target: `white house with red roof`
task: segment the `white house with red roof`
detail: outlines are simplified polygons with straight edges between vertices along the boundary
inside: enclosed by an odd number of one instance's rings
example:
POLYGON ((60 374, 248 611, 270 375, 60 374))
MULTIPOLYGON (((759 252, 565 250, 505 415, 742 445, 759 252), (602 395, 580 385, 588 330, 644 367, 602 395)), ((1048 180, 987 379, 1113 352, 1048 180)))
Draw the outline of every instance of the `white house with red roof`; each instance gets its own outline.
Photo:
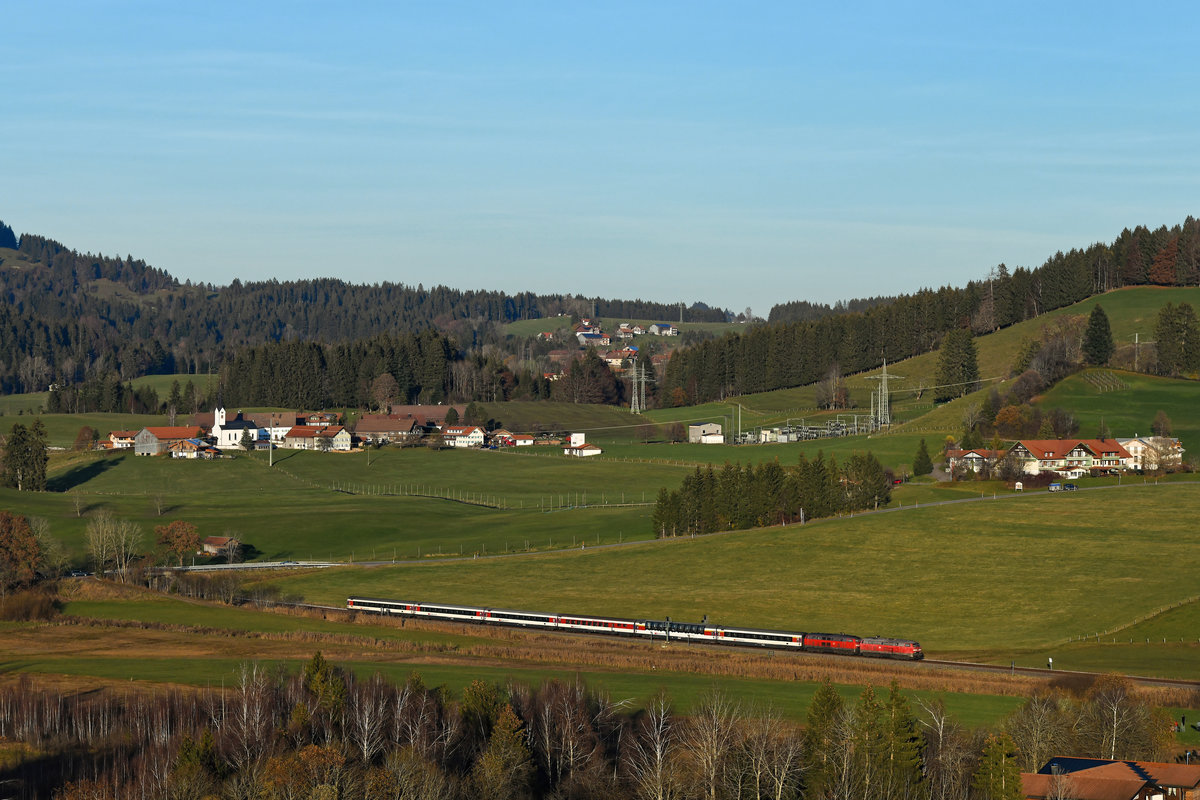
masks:
POLYGON ((288 449, 313 450, 347 451, 351 450, 352 438, 348 431, 341 426, 335 425, 322 426, 306 425, 295 425, 285 435, 281 446, 288 449))
POLYGON ((1124 470, 1131 455, 1116 439, 1077 439, 1043 440, 1019 440, 1007 453, 1015 458, 1025 473, 1035 475, 1045 471, 1055 472, 1069 478, 1076 478, 1091 474, 1111 474, 1124 470))
POLYGON ((602 454, 602 449, 595 445, 586 443, 586 434, 582 433, 572 433, 569 438, 569 443, 564 446, 564 455, 576 457, 587 457, 602 454))
POLYGON ((134 446, 134 441, 138 431, 134 430, 115 430, 110 432, 109 437, 109 447, 112 449, 132 449, 134 446))
POLYGON ((441 432, 444 443, 449 446, 466 448, 483 446, 485 439, 485 431, 479 426, 470 426, 447 425, 442 427, 441 432))

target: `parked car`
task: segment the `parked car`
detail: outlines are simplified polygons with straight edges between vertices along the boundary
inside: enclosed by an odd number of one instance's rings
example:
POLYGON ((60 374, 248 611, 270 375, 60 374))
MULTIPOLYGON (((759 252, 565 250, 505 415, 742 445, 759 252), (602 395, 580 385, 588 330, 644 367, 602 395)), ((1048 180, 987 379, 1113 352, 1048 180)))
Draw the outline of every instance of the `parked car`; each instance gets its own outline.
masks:
POLYGON ((1073 483, 1067 483, 1062 486, 1063 491, 1074 491, 1078 489, 1077 485, 1073 483))

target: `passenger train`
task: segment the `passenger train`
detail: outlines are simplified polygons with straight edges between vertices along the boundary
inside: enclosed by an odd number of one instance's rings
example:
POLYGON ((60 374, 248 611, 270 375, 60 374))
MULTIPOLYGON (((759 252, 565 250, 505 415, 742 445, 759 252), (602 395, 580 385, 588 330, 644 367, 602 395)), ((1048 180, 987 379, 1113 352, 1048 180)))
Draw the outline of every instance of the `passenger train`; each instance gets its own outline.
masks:
POLYGON ((430 619, 525 627, 548 630, 614 634, 642 638, 769 648, 810 652, 912 660, 921 660, 924 656, 920 645, 917 641, 880 637, 859 637, 854 635, 787 631, 721 626, 704 623, 683 623, 666 620, 644 620, 499 609, 482 607, 349 597, 346 606, 352 611, 430 619))

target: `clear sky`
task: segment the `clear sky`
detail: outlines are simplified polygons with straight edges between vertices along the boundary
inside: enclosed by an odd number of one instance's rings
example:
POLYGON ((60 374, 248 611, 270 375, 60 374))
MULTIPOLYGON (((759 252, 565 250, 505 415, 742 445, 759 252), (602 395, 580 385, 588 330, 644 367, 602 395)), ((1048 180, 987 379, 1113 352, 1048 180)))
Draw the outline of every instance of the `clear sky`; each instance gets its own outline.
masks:
POLYGON ((775 302, 892 294, 979 278, 997 264, 1036 266, 1055 251, 1113 239, 1125 226, 1175 224, 1196 211, 1200 194, 1200 15, 1192 4, 1077 3, 555 2, 68 2, 7 0, 0 7, 0 218, 18 231, 47 235, 80 250, 138 257, 192 281, 333 276, 346 279, 708 303, 765 315, 775 302))

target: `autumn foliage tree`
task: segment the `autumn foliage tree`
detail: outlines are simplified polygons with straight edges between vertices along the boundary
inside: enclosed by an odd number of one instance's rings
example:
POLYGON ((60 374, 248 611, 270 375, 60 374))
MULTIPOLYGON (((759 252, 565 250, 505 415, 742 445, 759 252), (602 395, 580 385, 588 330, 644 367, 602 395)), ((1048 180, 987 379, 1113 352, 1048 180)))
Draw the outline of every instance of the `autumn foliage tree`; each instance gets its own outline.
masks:
POLYGON ((175 520, 165 525, 155 526, 156 542, 167 552, 177 558, 181 567, 186 554, 197 552, 201 546, 197 528, 194 524, 181 520, 175 520))
POLYGON ((0 596, 11 590, 25 586, 34 582, 41 559, 41 547, 26 517, 0 510, 0 596))

